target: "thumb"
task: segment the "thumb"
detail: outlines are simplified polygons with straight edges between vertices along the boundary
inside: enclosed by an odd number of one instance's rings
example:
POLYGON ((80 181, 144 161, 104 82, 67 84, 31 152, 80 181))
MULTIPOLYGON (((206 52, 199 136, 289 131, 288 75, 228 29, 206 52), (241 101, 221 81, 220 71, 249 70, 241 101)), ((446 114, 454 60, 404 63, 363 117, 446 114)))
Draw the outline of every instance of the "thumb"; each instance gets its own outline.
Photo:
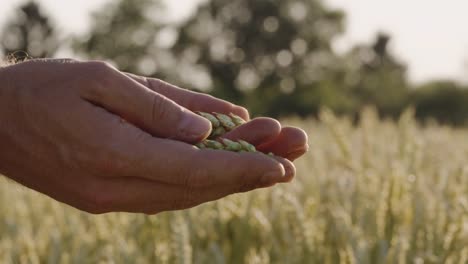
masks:
POLYGON ((82 96, 85 99, 104 108, 109 111, 118 115, 141 129, 154 136, 182 141, 189 143, 199 142, 207 137, 211 131, 211 123, 204 118, 179 105, 166 97, 151 90, 117 71, 108 70, 105 75, 101 74, 98 84, 89 86, 85 90, 82 96))
POLYGON ((150 122, 149 122, 153 127, 154 132, 157 136, 167 138, 193 143, 198 142, 208 137, 211 131, 211 124, 208 120, 177 104, 173 101, 160 94, 150 91, 152 99, 152 106, 150 122))

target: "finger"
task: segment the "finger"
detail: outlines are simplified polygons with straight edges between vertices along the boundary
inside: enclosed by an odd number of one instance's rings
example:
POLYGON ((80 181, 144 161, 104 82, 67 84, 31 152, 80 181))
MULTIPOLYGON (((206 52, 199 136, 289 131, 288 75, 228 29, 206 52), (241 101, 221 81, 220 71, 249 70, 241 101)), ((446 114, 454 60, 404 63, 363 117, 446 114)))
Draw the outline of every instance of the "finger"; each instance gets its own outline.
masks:
POLYGON ((264 143, 257 147, 258 150, 264 152, 273 152, 275 155, 283 157, 293 161, 304 154, 308 151, 308 138, 306 133, 302 130, 297 128, 291 127, 284 127, 276 138, 269 142, 264 143))
POLYGON ((281 126, 279 122, 273 119, 269 118, 256 118, 248 122, 223 135, 223 137, 232 140, 244 140, 256 146, 261 144, 265 142, 271 141, 279 135, 281 130, 281 126))
POLYGON ((289 160, 282 157, 276 156, 273 157, 273 158, 282 164, 285 169, 285 176, 278 182, 284 183, 291 182, 294 178, 296 174, 296 168, 292 162, 292 161, 289 160))
POLYGON ((157 79, 148 78, 127 73, 127 75, 136 81, 152 90, 165 96, 180 105, 192 111, 215 112, 223 113, 227 114, 232 113, 239 116, 245 120, 249 120, 249 112, 244 108, 206 94, 199 93, 180 88, 171 84, 162 81, 157 79))
MULTIPOLYGON (((247 123, 224 135, 223 137, 233 140, 244 140, 254 145, 260 145, 263 143, 271 141, 278 137, 281 131, 281 126, 279 122, 273 119, 269 118, 256 118, 247 123)), ((296 171, 295 167, 292 162, 288 160, 281 157, 276 156, 275 159, 282 164, 285 169, 285 176, 281 182, 290 182, 294 178, 296 171)))
POLYGON ((141 153, 141 158, 144 158, 146 162, 139 164, 133 175, 139 175, 148 179, 159 180, 169 183, 192 187, 228 186, 232 186, 232 188, 241 190, 247 186, 255 186, 282 181, 285 176, 285 168, 281 163, 263 154, 257 153, 238 153, 227 151, 206 149, 200 150, 179 142, 156 139, 150 139, 140 147, 147 149, 141 153), (157 152, 158 149, 164 149, 164 153, 157 152))
POLYGON ((255 186, 263 182, 271 183, 280 181, 285 175, 285 168, 277 161, 265 155, 257 153, 239 153, 217 150, 200 150, 191 145, 178 141, 153 137, 129 123, 117 121, 114 115, 90 104, 90 120, 86 121, 90 124, 83 127, 87 136, 97 138, 95 145, 96 153, 92 160, 95 165, 110 175, 126 177, 138 177, 159 182, 187 186, 220 186, 224 185, 240 188, 245 185, 255 186))
POLYGON ((112 114, 98 107, 88 104, 89 116, 82 129, 86 136, 90 138, 96 138, 93 148, 97 150, 90 162, 109 175, 125 177, 138 177, 158 182, 187 186, 232 186, 240 189, 244 186, 254 186, 264 183, 279 182, 285 175, 285 169, 281 163, 265 155, 257 153, 239 153, 217 150, 201 150, 191 145, 178 141, 153 137, 127 122, 121 122, 112 114))
POLYGON ((83 89, 82 97, 87 100, 104 108, 124 118, 154 136, 165 138, 171 138, 192 143, 197 142, 207 137, 211 129, 211 124, 205 119, 182 107, 168 98, 149 89, 123 74, 111 68, 107 68, 100 63, 97 63, 96 70, 101 79, 92 85, 83 89))
POLYGON ((246 186, 243 190, 238 190, 230 186, 225 186, 221 188, 214 187, 191 188, 159 183, 143 179, 133 178, 110 178, 108 179, 97 179, 87 191, 86 196, 91 197, 90 201, 88 205, 89 210, 99 213, 108 212, 125 212, 154 214, 165 211, 179 210, 186 209, 208 202, 220 199, 234 193, 250 191, 259 188, 273 186, 273 183, 263 186, 246 186))
MULTIPOLYGON (((261 144, 267 142, 271 141, 278 137, 281 131, 281 124, 274 119, 262 117, 261 118, 257 118, 236 128, 236 129, 225 134, 223 137, 229 139, 233 140, 237 140, 241 139, 246 141, 256 146, 261 144)), ((281 182, 290 182, 294 177, 296 173, 296 169, 294 165, 289 160, 279 157, 273 157, 282 164, 286 172, 284 177, 281 182)))
MULTIPOLYGON (((223 137, 233 140, 244 140, 256 146, 261 144, 267 142, 271 141, 278 137, 281 131, 281 126, 279 122, 273 119, 269 118, 256 118, 245 124, 236 128, 236 129, 225 134, 223 137)), ((274 157, 277 161, 281 163, 285 169, 285 176, 281 182, 290 182, 294 178, 296 170, 294 165, 288 160, 280 157, 274 157)))
POLYGON ((301 157, 306 153, 307 153, 308 149, 308 146, 303 149, 295 151, 297 152, 292 152, 287 155, 286 158, 291 161, 295 161, 297 159, 301 157))

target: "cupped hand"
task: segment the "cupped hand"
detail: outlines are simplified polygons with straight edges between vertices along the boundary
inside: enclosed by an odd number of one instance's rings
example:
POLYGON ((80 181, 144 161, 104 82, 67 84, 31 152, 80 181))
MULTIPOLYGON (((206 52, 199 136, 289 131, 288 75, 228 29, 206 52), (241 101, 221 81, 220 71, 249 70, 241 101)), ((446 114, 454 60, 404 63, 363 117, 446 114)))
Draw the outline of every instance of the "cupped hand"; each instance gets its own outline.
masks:
MULTIPOLYGON (((62 202, 91 213, 101 213, 117 211, 151 213, 188 208, 232 194, 269 186, 293 176, 294 168, 290 161, 280 158, 272 159, 265 155, 259 154, 197 149, 191 145, 205 138, 210 132, 211 124, 191 111, 198 111, 234 113, 248 119, 248 112, 244 109, 213 97, 180 89, 160 81, 143 79, 138 82, 137 77, 122 73, 101 61, 79 62, 71 60, 39 60, 26 62, 0 69, 0 172, 18 182, 62 202)), ((275 143, 265 142, 272 145, 268 148, 275 149, 275 143)))
MULTIPOLYGON (((308 136, 302 129, 294 127, 282 127, 279 122, 271 118, 260 117, 254 119, 222 136, 232 140, 237 140, 242 139, 256 146, 259 151, 267 153, 273 153, 277 156, 293 161, 305 154, 308 150, 308 136)), ((158 93, 163 94, 177 103, 193 111, 218 112, 226 114, 233 113, 239 115, 245 120, 249 120, 249 113, 244 109, 225 107, 226 102, 215 99, 212 97, 184 90, 170 84, 165 83, 160 80, 156 79, 133 75, 134 74, 126 74, 141 84, 158 93)), ((285 166, 292 165, 281 160, 285 166)))

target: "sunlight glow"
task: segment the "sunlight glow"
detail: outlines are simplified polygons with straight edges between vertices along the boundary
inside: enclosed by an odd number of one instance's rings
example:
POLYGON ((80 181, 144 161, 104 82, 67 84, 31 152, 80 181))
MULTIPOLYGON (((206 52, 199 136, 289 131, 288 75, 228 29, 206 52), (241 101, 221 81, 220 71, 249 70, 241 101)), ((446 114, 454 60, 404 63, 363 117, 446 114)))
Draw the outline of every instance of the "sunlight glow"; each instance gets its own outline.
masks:
MULTIPOLYGON (((347 14, 347 30, 345 35, 336 42, 336 50, 343 52, 356 43, 370 43, 377 32, 382 31, 392 34, 392 49, 402 60, 408 63, 411 80, 418 82, 429 79, 444 78, 468 79, 468 18, 465 13, 468 8, 468 1, 462 0, 441 1, 437 0, 395 0, 391 1, 379 0, 323 0, 330 6, 344 9, 347 14)), ((89 27, 89 14, 109 0, 90 0, 70 1, 38 0, 57 23, 59 30, 63 33, 82 33, 89 27)), ((166 0, 165 2, 169 10, 168 18, 172 20, 180 20, 187 17, 202 0, 180 0, 174 1, 166 0)), ((8 0, 8 4, 4 4, 0 10, 0 25, 6 21, 14 8, 25 0, 8 0)))

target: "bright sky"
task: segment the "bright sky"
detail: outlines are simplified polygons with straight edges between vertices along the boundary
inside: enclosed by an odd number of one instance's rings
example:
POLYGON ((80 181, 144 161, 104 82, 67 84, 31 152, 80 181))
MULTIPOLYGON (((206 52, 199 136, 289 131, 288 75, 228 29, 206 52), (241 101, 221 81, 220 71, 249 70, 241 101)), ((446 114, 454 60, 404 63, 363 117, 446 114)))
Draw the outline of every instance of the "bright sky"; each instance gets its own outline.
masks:
MULTIPOLYGON (((410 77, 413 81, 420 82, 428 79, 445 78, 453 78, 468 81, 468 0, 362 0, 322 0, 328 5, 345 9, 347 16, 347 33, 337 44, 337 48, 342 51, 347 50, 353 44, 363 42, 369 43, 378 31, 388 32, 393 36, 392 49, 399 57, 408 63, 410 72, 410 77)), ((46 10, 58 23, 60 30, 65 33, 84 32, 89 25, 89 13, 109 0, 81 0, 77 1, 37 0, 44 5, 46 10)), ((201 0, 166 0, 170 12, 169 16, 174 19, 186 17, 201 0)), ((0 11, 0 25, 8 18, 14 8, 26 0, 0 0, 2 4, 0 11)))

